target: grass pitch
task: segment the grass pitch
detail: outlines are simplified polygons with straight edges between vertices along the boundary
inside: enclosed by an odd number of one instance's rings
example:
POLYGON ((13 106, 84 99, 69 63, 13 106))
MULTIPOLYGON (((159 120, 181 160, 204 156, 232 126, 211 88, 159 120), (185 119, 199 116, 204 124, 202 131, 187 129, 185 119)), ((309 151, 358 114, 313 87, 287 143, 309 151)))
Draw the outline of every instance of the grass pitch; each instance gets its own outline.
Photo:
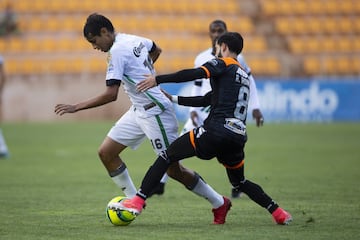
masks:
MULTIPOLYGON (((150 198, 146 209, 131 225, 124 227, 113 227, 105 216, 105 208, 108 201, 115 196, 122 194, 108 176, 97 156, 97 149, 112 124, 111 122, 92 122, 82 123, 6 123, 1 126, 10 150, 10 159, 0 159, 0 240, 79 239, 173 239, 249 239, 360 239, 359 223, 360 219, 360 189, 358 184, 360 179, 360 123, 304 124, 266 124, 262 129, 249 124, 249 140, 246 147, 246 177, 256 182, 284 208, 293 215, 294 221, 288 226, 279 226, 274 224, 269 214, 246 197, 234 200, 225 225, 219 226, 211 225, 212 219, 211 207, 208 202, 192 194, 179 184, 172 180, 168 182, 164 195, 150 198)), ((187 166, 199 172, 209 184, 222 194, 230 195, 230 188, 223 167, 214 160, 205 162, 192 158, 182 162, 187 166)), ((149 143, 145 142, 137 151, 126 150, 123 157, 136 184, 140 184, 143 175, 155 158, 149 143)))

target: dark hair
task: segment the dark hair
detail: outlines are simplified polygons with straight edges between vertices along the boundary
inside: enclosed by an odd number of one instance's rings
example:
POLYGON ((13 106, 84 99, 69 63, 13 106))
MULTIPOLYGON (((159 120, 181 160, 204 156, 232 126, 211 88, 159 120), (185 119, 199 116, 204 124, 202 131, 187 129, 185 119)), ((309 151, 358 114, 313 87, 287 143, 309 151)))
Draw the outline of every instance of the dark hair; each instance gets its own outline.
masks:
POLYGON ((239 33, 235 32, 227 32, 223 34, 217 39, 217 42, 220 46, 220 44, 225 43, 228 47, 230 51, 236 53, 236 54, 240 54, 243 48, 243 39, 242 37, 239 33))
POLYGON ((92 13, 94 14, 89 15, 87 19, 84 27, 83 30, 84 37, 86 38, 90 35, 88 34, 95 36, 100 36, 100 34, 101 28, 105 28, 110 32, 114 32, 114 28, 110 20, 104 16, 96 13, 92 13))
POLYGON ((222 20, 217 19, 217 20, 212 21, 209 26, 209 29, 211 29, 211 26, 214 25, 222 25, 225 30, 227 30, 227 27, 226 23, 222 20))

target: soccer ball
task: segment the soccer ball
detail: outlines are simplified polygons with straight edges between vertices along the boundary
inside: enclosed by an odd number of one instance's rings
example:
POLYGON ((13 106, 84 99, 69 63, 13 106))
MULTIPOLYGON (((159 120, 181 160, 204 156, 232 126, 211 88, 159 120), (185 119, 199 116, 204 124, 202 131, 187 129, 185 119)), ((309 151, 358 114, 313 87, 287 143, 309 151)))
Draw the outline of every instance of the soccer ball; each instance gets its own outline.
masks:
POLYGON ((128 211, 124 210, 115 211, 109 208, 109 204, 115 202, 121 202, 122 200, 127 199, 126 197, 122 196, 117 196, 110 200, 106 208, 106 213, 109 220, 113 225, 120 226, 126 226, 130 224, 136 217, 135 215, 128 211))

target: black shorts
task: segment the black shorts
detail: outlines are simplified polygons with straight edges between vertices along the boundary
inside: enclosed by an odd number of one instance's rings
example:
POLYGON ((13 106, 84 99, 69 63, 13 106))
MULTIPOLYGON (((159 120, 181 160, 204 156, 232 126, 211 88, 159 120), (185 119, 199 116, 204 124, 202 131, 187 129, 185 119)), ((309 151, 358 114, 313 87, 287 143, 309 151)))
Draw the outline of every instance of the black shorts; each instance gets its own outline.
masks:
POLYGON ((194 156, 204 160, 209 160, 216 157, 218 161, 227 167, 231 167, 239 165, 244 158, 244 148, 246 140, 246 136, 233 136, 226 132, 225 130, 223 134, 215 134, 206 130, 202 127, 199 127, 181 136, 170 145, 167 151, 168 158, 171 162, 178 161, 182 159, 194 156))
POLYGON ((196 154, 199 158, 207 160, 216 157, 219 162, 230 167, 239 164, 244 158, 244 148, 246 140, 245 136, 234 137, 224 130, 224 134, 215 134, 209 131, 205 131, 202 127, 200 127, 193 130, 194 135, 194 139, 196 150, 196 154))

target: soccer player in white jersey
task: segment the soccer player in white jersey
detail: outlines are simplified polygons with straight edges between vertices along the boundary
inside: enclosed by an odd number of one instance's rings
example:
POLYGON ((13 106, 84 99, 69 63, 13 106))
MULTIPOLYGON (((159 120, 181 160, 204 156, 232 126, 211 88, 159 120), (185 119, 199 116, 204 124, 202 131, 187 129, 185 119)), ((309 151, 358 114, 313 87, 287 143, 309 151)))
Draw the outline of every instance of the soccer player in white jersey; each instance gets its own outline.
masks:
MULTIPOLYGON (((1 118, 2 102, 2 95, 5 83, 6 78, 5 74, 4 65, 4 61, 2 56, 0 56, 0 116, 1 118)), ((3 136, 1 129, 0 130, 0 159, 8 157, 9 154, 7 145, 3 136)))
MULTIPOLYGON (((212 43, 212 47, 207 49, 196 56, 194 64, 195 68, 199 67, 211 59, 215 58, 215 42, 218 37, 223 33, 227 32, 227 27, 225 22, 221 20, 215 20, 209 24, 209 35, 211 39, 212 43)), ((258 97, 257 92, 256 84, 254 79, 251 73, 251 70, 243 58, 242 54, 238 54, 237 60, 249 76, 250 82, 250 98, 249 107, 252 111, 252 115, 255 120, 258 127, 262 126, 264 122, 263 116, 260 110, 260 106, 258 97)), ((190 113, 189 119, 186 122, 181 132, 183 134, 197 127, 202 125, 204 120, 206 119, 210 110, 210 106, 206 107, 191 107, 189 111, 190 113)), ((194 80, 194 84, 191 91, 191 96, 204 96, 207 92, 211 91, 210 81, 203 79, 194 80)), ((238 191, 238 189, 232 188, 231 195, 234 199, 240 197, 241 192, 238 191)))
MULTIPOLYGON (((145 92, 137 92, 136 84, 145 79, 146 75, 153 75, 155 72, 153 64, 161 54, 161 49, 151 40, 143 37, 116 32, 110 20, 102 15, 94 13, 88 17, 83 30, 84 37, 92 44, 93 48, 108 53, 108 64, 106 76, 106 87, 104 92, 97 96, 75 104, 56 104, 55 113, 61 115, 100 106, 116 100, 121 83, 132 104, 129 109, 116 123, 111 129, 98 150, 99 156, 112 179, 128 198, 136 195, 136 189, 125 164, 119 155, 125 148, 130 147, 136 149, 145 138, 149 139, 155 152, 160 155, 178 136, 178 126, 173 107, 171 102, 161 91, 159 87, 153 88, 145 92)), ((168 175, 183 184, 186 188, 208 200, 213 207, 214 219, 214 224, 222 224, 231 205, 230 200, 214 191, 197 173, 178 164, 174 164, 169 168, 168 175)))

